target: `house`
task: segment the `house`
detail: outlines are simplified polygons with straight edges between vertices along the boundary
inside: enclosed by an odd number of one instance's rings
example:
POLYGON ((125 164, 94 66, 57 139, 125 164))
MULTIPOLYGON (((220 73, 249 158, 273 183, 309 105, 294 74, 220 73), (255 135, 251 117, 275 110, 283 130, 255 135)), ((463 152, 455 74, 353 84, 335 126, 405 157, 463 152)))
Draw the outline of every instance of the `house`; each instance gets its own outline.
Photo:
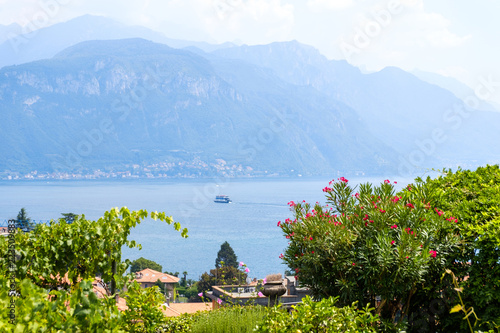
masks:
MULTIPOLYGON (((247 285, 234 285, 212 286, 212 291, 208 292, 205 292, 205 296, 209 298, 212 302, 212 308, 217 309, 221 303, 238 304, 243 305, 250 304, 261 305, 265 306, 269 305, 269 301, 268 297, 262 296, 258 297, 258 292, 262 289, 262 284, 252 283, 247 285)), ((310 295, 310 290, 306 288, 302 288, 298 287, 297 282, 293 276, 288 276, 282 281, 287 290, 285 294, 279 298, 280 303, 286 308, 301 302, 306 295, 310 295)))
POLYGON ((140 284, 142 288, 148 288, 154 286, 159 279, 162 284, 161 290, 167 295, 170 300, 174 299, 173 298, 174 287, 176 283, 178 283, 180 279, 178 277, 163 273, 147 268, 136 273, 136 277, 135 280, 140 284))

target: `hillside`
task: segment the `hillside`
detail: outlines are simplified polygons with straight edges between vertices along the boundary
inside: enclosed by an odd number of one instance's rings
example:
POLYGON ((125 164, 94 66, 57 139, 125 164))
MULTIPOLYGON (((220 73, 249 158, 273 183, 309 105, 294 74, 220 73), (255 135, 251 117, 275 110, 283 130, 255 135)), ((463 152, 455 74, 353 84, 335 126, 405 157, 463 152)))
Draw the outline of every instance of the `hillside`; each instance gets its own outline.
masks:
POLYGON ((139 39, 82 42, 61 52, 51 59, 5 67, 0 72, 0 100, 2 113, 1 140, 6 143, 0 149, 0 170, 82 172, 97 170, 121 170, 149 166, 152 174, 179 175, 179 164, 184 175, 203 176, 225 173, 233 175, 280 175, 350 173, 361 171, 375 173, 388 170, 395 165, 395 151, 372 136, 354 109, 314 89, 295 85, 284 81, 273 72, 243 61, 210 56, 204 57, 186 50, 181 50, 139 39))

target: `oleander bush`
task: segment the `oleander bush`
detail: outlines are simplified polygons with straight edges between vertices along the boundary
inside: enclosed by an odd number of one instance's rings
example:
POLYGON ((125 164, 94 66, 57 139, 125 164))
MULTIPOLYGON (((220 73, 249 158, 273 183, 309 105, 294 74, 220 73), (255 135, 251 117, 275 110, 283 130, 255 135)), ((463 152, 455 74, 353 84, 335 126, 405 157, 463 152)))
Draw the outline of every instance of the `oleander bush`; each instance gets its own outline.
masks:
POLYGON ((281 258, 295 272, 300 284, 310 288, 315 298, 320 299, 336 296, 340 306, 348 306, 355 302, 361 306, 368 304, 387 326, 385 330, 400 329, 406 327, 415 294, 429 283, 428 277, 441 274, 451 260, 450 254, 456 249, 460 241, 456 219, 432 204, 435 193, 419 183, 409 186, 399 193, 395 192, 394 185, 388 180, 375 187, 370 184, 361 184, 358 190, 349 186, 347 179, 341 177, 322 190, 326 193, 327 205, 289 202, 295 213, 295 217, 278 223, 289 244, 281 258))

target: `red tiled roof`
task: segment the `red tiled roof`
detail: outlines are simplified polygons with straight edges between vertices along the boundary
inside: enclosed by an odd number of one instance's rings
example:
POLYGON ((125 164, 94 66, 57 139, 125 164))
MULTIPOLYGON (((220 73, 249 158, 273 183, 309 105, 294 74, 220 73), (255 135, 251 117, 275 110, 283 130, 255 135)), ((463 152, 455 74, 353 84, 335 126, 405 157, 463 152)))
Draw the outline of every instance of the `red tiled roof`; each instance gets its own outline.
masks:
POLYGON ((167 274, 163 273, 147 268, 141 271, 137 272, 136 271, 136 276, 135 280, 140 283, 154 283, 159 279, 161 282, 166 283, 175 283, 179 282, 180 278, 167 274))

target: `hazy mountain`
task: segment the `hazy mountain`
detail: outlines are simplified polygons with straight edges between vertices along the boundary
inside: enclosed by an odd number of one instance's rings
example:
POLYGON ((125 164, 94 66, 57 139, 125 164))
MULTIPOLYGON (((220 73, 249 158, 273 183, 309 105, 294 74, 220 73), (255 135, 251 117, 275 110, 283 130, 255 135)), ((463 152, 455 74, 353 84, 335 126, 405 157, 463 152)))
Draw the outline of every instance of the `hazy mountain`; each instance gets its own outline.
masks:
MULTIPOLYGON (((448 90, 454 94, 455 96, 463 101, 466 101, 466 98, 474 97, 476 96, 474 90, 467 85, 453 78, 444 76, 434 73, 417 70, 410 72, 422 80, 448 90)), ((486 111, 492 111, 496 112, 500 111, 500 106, 492 102, 480 101, 478 109, 486 111)))
POLYGON ((10 36, 17 35, 22 33, 22 27, 16 23, 13 23, 9 25, 1 25, 0 23, 0 44, 7 40, 10 36))
POLYGON ((286 174, 331 174, 337 171, 352 173, 358 170, 373 173, 395 169, 395 152, 371 134, 355 110, 314 88, 294 85, 279 78, 273 71, 239 60, 224 59, 214 55, 201 56, 186 50, 181 50, 139 39, 84 42, 64 50, 51 59, 3 68, 0 72, 0 105, 2 121, 0 125, 0 170, 41 170, 118 169, 123 166, 168 163, 175 165, 186 162, 200 174, 207 170, 235 164, 237 170, 286 174))
POLYGON ((500 141, 500 132, 496 129, 500 122, 500 114, 467 109, 463 102, 447 90, 423 81, 411 74, 397 68, 388 68, 376 73, 364 74, 344 61, 328 60, 315 49, 294 41, 274 43, 268 45, 236 47, 213 51, 216 55, 233 59, 239 59, 268 68, 285 81, 301 86, 313 88, 348 105, 357 111, 361 118, 366 121, 371 132, 386 144, 396 149, 402 158, 408 159, 408 155, 414 152, 420 156, 424 155, 423 161, 419 162, 420 166, 452 166, 458 163, 464 165, 472 163, 497 162, 500 155, 500 147, 495 143, 500 141), (432 134, 435 129, 442 134, 443 140, 434 140, 432 134), (431 149, 421 148, 422 142, 435 141, 431 149))
POLYGON ((59 23, 25 34, 21 34, 20 27, 13 25, 4 28, 0 28, 0 33, 5 30, 5 37, 14 33, 19 35, 4 41, 0 38, 0 68, 7 65, 20 64, 32 61, 50 58, 66 48, 81 42, 89 40, 103 40, 133 38, 141 38, 164 44, 177 48, 182 48, 188 46, 195 46, 203 50, 212 51, 218 48, 228 47, 233 45, 229 43, 218 45, 213 45, 203 42, 194 42, 171 39, 161 33, 139 26, 128 26, 105 17, 89 15, 85 15, 63 23, 59 23))

